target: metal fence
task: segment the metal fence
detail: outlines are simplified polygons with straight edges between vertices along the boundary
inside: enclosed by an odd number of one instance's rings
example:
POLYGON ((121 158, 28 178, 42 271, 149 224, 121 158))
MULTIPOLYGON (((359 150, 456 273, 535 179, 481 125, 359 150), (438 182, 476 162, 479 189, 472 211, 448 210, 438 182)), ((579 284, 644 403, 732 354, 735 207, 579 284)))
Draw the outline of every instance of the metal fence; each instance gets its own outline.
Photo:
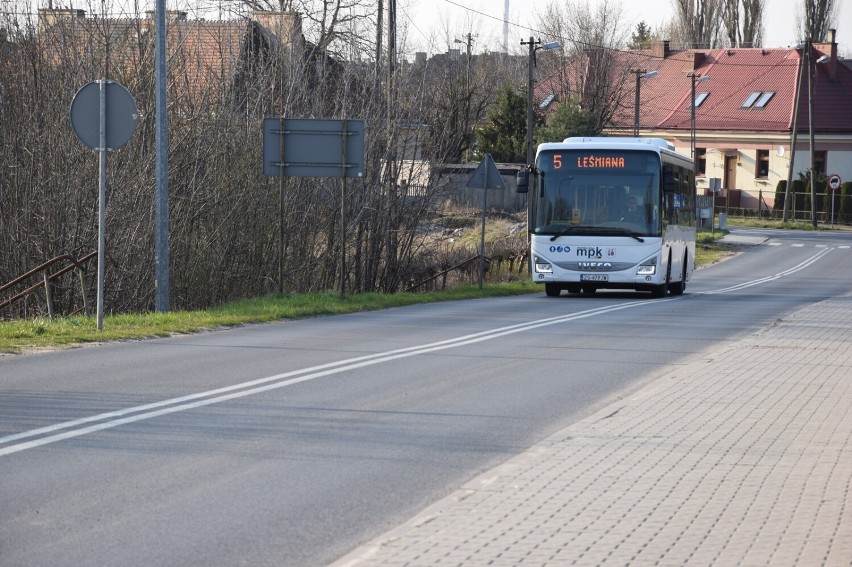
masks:
MULTIPOLYGON (((778 208, 767 206, 761 196, 758 208, 749 208, 728 206, 724 197, 717 197, 715 201, 715 215, 722 213, 729 218, 741 218, 775 220, 781 221, 783 217, 783 210, 779 203, 778 208)), ((817 194, 817 206, 816 219, 818 223, 827 224, 839 224, 852 225, 852 211, 845 211, 841 214, 839 193, 833 192, 830 201, 825 195, 817 194)), ((795 193, 791 195, 788 219, 793 222, 812 222, 811 203, 811 193, 795 193)))

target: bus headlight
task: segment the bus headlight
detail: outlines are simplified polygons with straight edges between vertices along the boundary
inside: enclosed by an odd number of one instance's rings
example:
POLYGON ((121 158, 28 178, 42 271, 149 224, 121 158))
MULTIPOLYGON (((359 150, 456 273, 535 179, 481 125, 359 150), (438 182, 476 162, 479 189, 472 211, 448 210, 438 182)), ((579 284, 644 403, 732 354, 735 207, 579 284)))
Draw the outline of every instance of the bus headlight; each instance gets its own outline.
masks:
POLYGON ((656 272, 657 257, 653 257, 645 261, 640 264, 637 269, 637 275, 647 276, 654 275, 656 272))
POLYGON ((550 262, 537 256, 534 256, 534 264, 536 273, 552 273, 553 271, 552 266, 550 262))

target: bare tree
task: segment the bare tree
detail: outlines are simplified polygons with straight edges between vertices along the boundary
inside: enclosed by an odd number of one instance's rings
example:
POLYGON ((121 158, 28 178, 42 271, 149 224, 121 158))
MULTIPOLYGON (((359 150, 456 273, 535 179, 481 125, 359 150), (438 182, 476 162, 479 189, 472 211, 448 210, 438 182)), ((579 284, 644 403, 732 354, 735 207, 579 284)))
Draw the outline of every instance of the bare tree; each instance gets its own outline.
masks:
POLYGON ((840 4, 837 0, 803 0, 796 14, 797 29, 801 30, 802 35, 799 39, 803 41, 809 39, 813 41, 821 41, 826 35, 827 31, 834 26, 839 14, 840 4))
MULTIPOLYGON (((169 175, 171 294, 174 308, 196 308, 277 291, 297 292, 336 289, 344 280, 349 291, 396 291, 414 282, 427 256, 420 243, 419 228, 443 201, 439 178, 417 170, 429 165, 420 158, 451 159, 469 146, 466 122, 475 123, 498 90, 491 81, 503 80, 510 74, 487 66, 499 61, 474 57, 469 81, 465 64, 418 74, 399 64, 393 77, 378 76, 374 59, 381 30, 369 29, 377 17, 374 0, 294 1, 271 7, 306 10, 304 32, 286 50, 274 26, 268 27, 256 15, 224 21, 179 20, 169 21, 169 175), (286 178, 280 195, 278 178, 263 177, 260 166, 263 117, 365 118, 366 175, 343 193, 338 179, 286 178), (281 271, 277 265, 279 242, 283 242, 281 271), (339 268, 342 253, 347 258, 345 274, 339 268), (283 198, 283 216, 279 216, 279 195, 283 198), (397 86, 388 90, 377 79, 397 86)), ((59 254, 82 256, 97 248, 97 156, 74 138, 67 111, 75 92, 87 82, 106 76, 126 86, 136 99, 140 117, 136 133, 124 148, 109 155, 107 220, 107 312, 148 310, 153 307, 155 112, 151 20, 135 12, 103 16, 99 5, 88 9, 58 10, 42 22, 3 19, 0 37, 0 243, 0 283, 4 283, 59 254)), ((58 312, 70 313, 82 309, 79 282, 64 276, 55 282, 54 302, 58 312)), ((10 312, 17 317, 45 313, 44 295, 35 295, 10 312)), ((91 298, 95 283, 90 271, 84 279, 91 298)), ((265 16, 293 18, 277 12, 265 16)))
POLYGON ((717 46, 722 35, 723 15, 723 4, 726 0, 672 0, 675 10, 675 29, 677 36, 673 38, 687 48, 698 48, 709 49, 717 46))
POLYGON ((729 47, 760 47, 762 43, 762 26, 766 0, 724 0, 722 8, 722 17, 726 36, 729 47))
POLYGON ((629 29, 624 23, 620 4, 609 0, 603 0, 593 9, 588 1, 567 4, 561 11, 555 4, 550 4, 538 21, 538 26, 546 32, 549 37, 556 38, 563 42, 565 58, 553 77, 564 100, 577 104, 593 117, 594 129, 599 132, 609 125, 612 119, 618 112, 628 94, 629 77, 631 66, 620 51, 626 46, 631 36, 629 29))

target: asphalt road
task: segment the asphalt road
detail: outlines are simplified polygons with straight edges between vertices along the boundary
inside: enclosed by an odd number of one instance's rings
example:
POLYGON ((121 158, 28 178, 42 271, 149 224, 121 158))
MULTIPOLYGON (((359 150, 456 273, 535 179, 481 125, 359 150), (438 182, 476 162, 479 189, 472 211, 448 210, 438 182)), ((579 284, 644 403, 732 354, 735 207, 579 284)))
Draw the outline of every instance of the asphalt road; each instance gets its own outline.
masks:
POLYGON ((852 236, 842 233, 739 231, 735 235, 763 242, 724 262, 699 270, 681 297, 653 300, 644 295, 611 292, 554 298, 537 295, 415 306, 384 311, 247 327, 188 336, 0 358, 0 565, 323 565, 399 523, 467 481, 616 398, 645 385, 666 370, 726 341, 737 340, 802 306, 852 292, 852 236))

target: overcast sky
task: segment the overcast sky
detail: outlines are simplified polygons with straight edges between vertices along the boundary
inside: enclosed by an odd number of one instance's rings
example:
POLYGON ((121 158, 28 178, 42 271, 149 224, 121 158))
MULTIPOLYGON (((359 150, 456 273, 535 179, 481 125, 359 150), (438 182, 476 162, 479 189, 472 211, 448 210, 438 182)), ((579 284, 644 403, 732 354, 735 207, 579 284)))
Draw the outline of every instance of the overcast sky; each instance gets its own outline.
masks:
MULTIPOLYGON (((409 43, 416 51, 441 52, 446 50, 447 40, 462 39, 469 30, 476 36, 474 52, 497 49, 502 44, 503 28, 504 0, 397 0, 398 22, 400 27, 407 26, 409 43), (448 24, 451 39, 445 31, 448 24)), ((784 47, 796 44, 795 13, 804 0, 766 0, 766 14, 764 18, 764 47, 784 47)), ((509 21, 516 25, 509 25, 509 50, 515 51, 521 39, 538 34, 528 28, 535 22, 534 15, 543 11, 547 4, 564 2, 566 0, 510 0, 509 21)), ((674 12, 671 0, 622 0, 624 19, 632 31, 638 22, 645 21, 653 30, 671 20, 674 12)), ((837 25, 837 39, 841 55, 852 56, 852 0, 835 0, 841 7, 837 25)), ((588 0, 593 6, 598 0, 588 0)))

